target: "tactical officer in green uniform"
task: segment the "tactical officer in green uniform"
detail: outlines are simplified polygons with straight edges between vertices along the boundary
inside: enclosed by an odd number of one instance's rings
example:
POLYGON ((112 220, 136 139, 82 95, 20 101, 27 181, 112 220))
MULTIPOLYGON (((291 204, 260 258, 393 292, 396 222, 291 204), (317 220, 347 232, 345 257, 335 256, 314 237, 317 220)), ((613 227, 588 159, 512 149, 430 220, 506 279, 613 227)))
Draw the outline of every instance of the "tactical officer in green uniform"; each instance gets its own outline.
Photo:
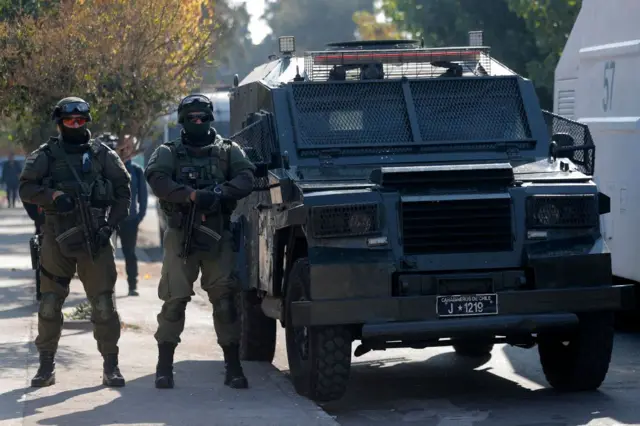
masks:
POLYGON ((185 324, 185 309, 193 294, 193 284, 202 270, 201 284, 213 306, 213 320, 219 344, 223 348, 226 371, 225 385, 235 388, 247 388, 248 384, 240 363, 239 352, 240 331, 235 302, 238 283, 234 273, 235 255, 230 227, 230 216, 237 202, 252 192, 255 167, 236 143, 220 137, 211 125, 213 119, 213 103, 204 95, 190 95, 183 99, 178 108, 178 121, 183 127, 180 139, 163 144, 151 156, 144 174, 168 219, 168 228, 164 237, 164 259, 158 294, 164 304, 158 316, 158 327, 155 337, 158 343, 159 353, 155 384, 157 388, 173 388, 173 356, 185 324), (184 232, 188 211, 195 204, 197 223, 192 234, 193 249, 186 257, 182 255, 184 232))
POLYGON ((69 284, 76 270, 91 304, 94 333, 98 348, 104 359, 103 384, 109 386, 124 386, 125 382, 118 368, 118 343, 120 336, 120 320, 114 304, 114 287, 117 277, 113 247, 109 239, 119 222, 128 215, 130 202, 129 175, 117 154, 92 138, 86 124, 91 121, 89 104, 80 98, 71 97, 60 100, 51 116, 56 122, 59 136, 51 139, 28 156, 20 178, 19 193, 22 201, 41 205, 45 212, 41 253, 41 299, 38 316, 38 335, 35 342, 40 356, 40 366, 31 383, 35 388, 55 384, 54 357, 57 349, 63 323, 62 306, 69 293, 69 284), (80 207, 84 205, 88 207, 83 222, 80 207))

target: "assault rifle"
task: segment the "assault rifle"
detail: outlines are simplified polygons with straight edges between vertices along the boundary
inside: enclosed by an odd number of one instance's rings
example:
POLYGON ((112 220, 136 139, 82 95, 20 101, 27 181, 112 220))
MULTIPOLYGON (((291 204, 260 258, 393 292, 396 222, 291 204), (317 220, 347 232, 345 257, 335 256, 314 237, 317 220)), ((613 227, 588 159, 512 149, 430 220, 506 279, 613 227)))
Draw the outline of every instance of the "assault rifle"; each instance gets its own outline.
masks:
MULTIPOLYGON (((91 191, 87 184, 80 178, 76 170, 70 163, 64 150, 59 145, 53 145, 52 148, 64 161, 79 185, 81 189, 76 194, 75 199, 81 218, 82 230, 90 259, 93 262, 97 253, 96 242, 97 244, 91 211, 91 191)), ((84 153, 82 161, 82 165, 83 169, 91 167, 89 153, 84 153)))
POLYGON ((96 230, 94 229, 91 208, 91 197, 89 192, 85 190, 84 185, 82 189, 76 196, 76 201, 81 219, 82 230, 89 255, 92 261, 93 262, 98 251, 96 247, 96 230))
POLYGON ((186 265, 188 257, 190 255, 192 243, 192 238, 197 216, 197 207, 195 202, 191 202, 188 213, 186 221, 184 227, 183 243, 182 252, 180 256, 184 261, 186 265))
MULTIPOLYGON (((195 230, 197 230, 206 235, 212 238, 216 241, 218 241, 223 237, 214 231, 206 227, 201 225, 198 219, 198 212, 196 203, 191 200, 186 220, 184 223, 183 230, 184 231, 182 249, 180 256, 186 265, 189 256, 191 253, 193 242, 193 234, 195 230)), ((194 188, 197 184, 196 176, 198 174, 193 170, 189 169, 187 174, 189 177, 189 182, 194 188)))

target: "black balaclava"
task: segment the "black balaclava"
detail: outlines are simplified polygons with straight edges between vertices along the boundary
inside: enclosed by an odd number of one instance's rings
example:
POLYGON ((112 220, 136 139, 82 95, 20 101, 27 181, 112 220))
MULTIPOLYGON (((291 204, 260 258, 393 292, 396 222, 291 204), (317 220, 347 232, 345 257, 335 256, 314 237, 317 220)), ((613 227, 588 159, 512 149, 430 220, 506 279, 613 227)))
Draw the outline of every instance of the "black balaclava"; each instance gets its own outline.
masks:
POLYGON ((62 140, 65 144, 74 145, 81 145, 87 143, 90 139, 91 135, 87 128, 92 119, 90 112, 90 108, 88 103, 82 99, 77 97, 68 97, 59 101, 54 110, 52 117, 58 125, 61 133, 62 140), (71 128, 64 126, 63 119, 72 116, 83 116, 87 121, 85 124, 76 128, 71 128))
POLYGON ((197 146, 205 146, 211 143, 215 135, 215 131, 211 128, 211 124, 214 120, 213 113, 213 107, 211 101, 204 95, 197 94, 185 97, 181 102, 178 109, 178 121, 183 127, 183 138, 186 144, 197 146), (201 123, 195 123, 189 120, 188 113, 200 113, 204 114, 201 123))

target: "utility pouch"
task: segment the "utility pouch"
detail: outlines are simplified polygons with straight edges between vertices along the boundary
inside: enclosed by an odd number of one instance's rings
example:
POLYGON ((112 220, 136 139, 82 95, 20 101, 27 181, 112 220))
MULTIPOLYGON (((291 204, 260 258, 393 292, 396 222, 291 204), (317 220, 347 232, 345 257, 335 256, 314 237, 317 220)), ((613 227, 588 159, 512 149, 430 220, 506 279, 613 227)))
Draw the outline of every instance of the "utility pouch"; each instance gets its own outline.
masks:
POLYGON ((69 229, 56 237, 56 240, 59 246, 61 253, 66 257, 78 257, 88 253, 85 237, 82 226, 76 226, 70 229, 69 229))
POLYGON ((91 206, 99 208, 106 208, 112 206, 114 200, 113 193, 113 184, 108 180, 100 178, 92 183, 90 191, 91 195, 91 206))
POLYGON ((212 229, 201 224, 194 227, 193 234, 192 247, 193 251, 206 252, 212 252, 216 249, 218 245, 217 243, 221 240, 222 236, 218 233, 212 229))

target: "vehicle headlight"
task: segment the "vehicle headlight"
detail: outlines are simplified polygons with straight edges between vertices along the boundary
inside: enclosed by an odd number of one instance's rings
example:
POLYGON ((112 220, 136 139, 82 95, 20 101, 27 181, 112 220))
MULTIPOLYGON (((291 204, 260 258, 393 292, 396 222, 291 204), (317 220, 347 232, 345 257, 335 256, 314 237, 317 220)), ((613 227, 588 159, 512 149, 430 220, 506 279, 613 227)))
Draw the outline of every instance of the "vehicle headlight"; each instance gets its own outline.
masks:
POLYGON ((312 235, 316 238, 345 237, 370 235, 379 232, 379 208, 377 203, 368 203, 364 204, 347 204, 335 205, 312 207, 310 213, 312 235))
POLYGON ((591 194, 586 195, 536 195, 527 198, 527 224, 528 228, 584 228, 593 227, 597 225, 599 219, 597 201, 596 196, 591 194))

